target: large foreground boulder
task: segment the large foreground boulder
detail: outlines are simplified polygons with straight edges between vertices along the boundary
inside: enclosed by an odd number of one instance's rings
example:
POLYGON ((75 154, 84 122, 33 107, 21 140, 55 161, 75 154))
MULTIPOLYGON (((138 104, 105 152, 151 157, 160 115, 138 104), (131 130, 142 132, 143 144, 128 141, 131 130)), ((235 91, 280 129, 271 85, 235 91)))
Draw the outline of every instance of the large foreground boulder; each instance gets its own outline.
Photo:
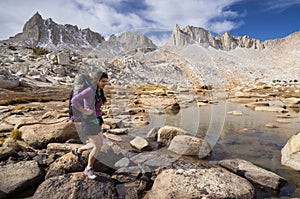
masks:
POLYGON ((255 194, 255 190, 251 183, 245 179, 238 176, 224 169, 220 168, 211 168, 209 169, 190 169, 186 170, 180 169, 168 169, 161 172, 156 178, 150 193, 149 194, 149 199, 155 199, 159 198, 170 199, 179 199, 183 198, 187 199, 196 198, 237 198, 250 199, 254 198, 255 194))
POLYGON ((41 183, 44 177, 43 173, 39 167, 37 162, 35 161, 24 161, 16 163, 10 164, 9 164, 2 166, 0 166, 0 192, 1 192, 0 196, 3 195, 0 198, 5 198, 19 193, 28 189, 36 186, 40 183, 41 183))
POLYGON ((61 175, 69 173, 83 171, 85 166, 87 163, 87 158, 88 154, 87 152, 83 153, 82 160, 82 161, 77 160, 77 158, 70 152, 57 159, 52 163, 48 169, 47 173, 45 177, 47 179, 52 177, 61 175))
MULTIPOLYGON (((83 171, 88 162, 88 158, 90 151, 88 150, 84 152, 83 152, 82 156, 80 160, 77 159, 75 155, 72 154, 71 150, 70 148, 69 152, 54 161, 49 167, 45 179, 69 173, 83 171)), ((112 168, 113 168, 113 163, 117 162, 122 156, 115 154, 111 146, 110 146, 105 142, 102 147, 100 152, 97 157, 94 166, 94 170, 96 171, 107 172, 112 168)), ((82 145, 76 144, 67 144, 66 142, 66 146, 68 146, 74 149, 79 147, 82 145)), ((51 144, 47 145, 53 147, 54 144, 51 144)), ((48 147, 48 151, 49 149, 51 147, 48 147)))
POLYGON ((31 146, 38 149, 46 148, 47 144, 54 142, 62 143, 70 139, 78 139, 78 134, 75 127, 73 121, 72 123, 69 119, 65 119, 65 120, 57 123, 51 124, 53 123, 45 124, 36 124, 23 126, 19 129, 22 133, 22 134, 21 138, 31 146))
POLYGON ((96 172, 97 177, 94 181, 88 178, 81 172, 79 173, 71 173, 63 175, 50 178, 46 180, 39 186, 34 195, 31 199, 52 198, 62 198, 75 199, 98 198, 107 198, 111 199, 118 198, 118 196, 113 180, 107 174, 101 173, 96 172))

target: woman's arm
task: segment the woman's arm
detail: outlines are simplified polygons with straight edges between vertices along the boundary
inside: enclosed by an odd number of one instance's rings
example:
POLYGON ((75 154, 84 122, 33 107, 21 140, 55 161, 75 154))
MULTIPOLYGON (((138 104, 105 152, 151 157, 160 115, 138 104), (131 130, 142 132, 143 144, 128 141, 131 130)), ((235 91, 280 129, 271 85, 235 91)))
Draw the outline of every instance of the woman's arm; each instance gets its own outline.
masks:
POLYGON ((89 115, 93 113, 94 105, 94 94, 93 89, 89 88, 87 88, 76 95, 71 99, 71 102, 74 108, 75 108, 84 114, 85 114, 89 115))

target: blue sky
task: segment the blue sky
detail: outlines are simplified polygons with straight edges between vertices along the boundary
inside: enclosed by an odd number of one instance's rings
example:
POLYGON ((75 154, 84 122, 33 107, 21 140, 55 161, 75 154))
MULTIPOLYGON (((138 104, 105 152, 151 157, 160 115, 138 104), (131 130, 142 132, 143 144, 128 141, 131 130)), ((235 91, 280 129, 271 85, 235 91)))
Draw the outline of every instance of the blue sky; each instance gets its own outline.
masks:
POLYGON ((182 28, 188 25, 204 28, 208 30, 214 35, 222 34, 227 31, 236 36, 240 36, 247 35, 251 37, 262 41, 270 39, 282 38, 292 33, 300 30, 300 0, 184 0, 186 1, 178 0, 53 0, 49 1, 33 0, 11 0, 9 1, 0 1, 1 12, 0 13, 0 40, 4 40, 21 32, 25 23, 32 15, 38 11, 44 19, 51 18, 58 24, 67 24, 76 25, 82 29, 89 27, 92 30, 101 34, 106 38, 113 34, 118 34, 128 30, 129 31, 139 33, 146 33, 156 44, 161 45, 166 42, 176 23, 182 28))

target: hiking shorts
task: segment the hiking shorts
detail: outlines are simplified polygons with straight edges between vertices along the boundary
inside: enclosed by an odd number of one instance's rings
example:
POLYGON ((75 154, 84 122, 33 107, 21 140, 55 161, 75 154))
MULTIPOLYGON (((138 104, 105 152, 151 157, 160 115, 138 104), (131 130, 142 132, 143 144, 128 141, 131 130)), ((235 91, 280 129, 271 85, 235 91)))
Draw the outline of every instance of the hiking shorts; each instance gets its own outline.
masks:
POLYGON ((90 136, 97 135, 101 132, 101 128, 99 124, 100 123, 95 122, 95 118, 97 121, 97 119, 95 116, 92 120, 92 118, 87 116, 83 116, 81 120, 82 128, 82 132, 84 136, 90 136))

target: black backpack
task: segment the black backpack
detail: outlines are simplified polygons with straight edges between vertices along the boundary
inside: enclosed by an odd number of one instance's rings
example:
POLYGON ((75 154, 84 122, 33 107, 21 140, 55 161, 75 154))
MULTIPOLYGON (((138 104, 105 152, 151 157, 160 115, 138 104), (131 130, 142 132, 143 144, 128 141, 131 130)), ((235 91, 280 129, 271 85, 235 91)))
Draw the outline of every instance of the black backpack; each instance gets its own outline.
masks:
POLYGON ((72 106, 71 105, 71 100, 74 94, 74 93, 73 89, 72 89, 69 96, 69 112, 68 110, 69 114, 69 118, 70 118, 74 115, 72 106))

